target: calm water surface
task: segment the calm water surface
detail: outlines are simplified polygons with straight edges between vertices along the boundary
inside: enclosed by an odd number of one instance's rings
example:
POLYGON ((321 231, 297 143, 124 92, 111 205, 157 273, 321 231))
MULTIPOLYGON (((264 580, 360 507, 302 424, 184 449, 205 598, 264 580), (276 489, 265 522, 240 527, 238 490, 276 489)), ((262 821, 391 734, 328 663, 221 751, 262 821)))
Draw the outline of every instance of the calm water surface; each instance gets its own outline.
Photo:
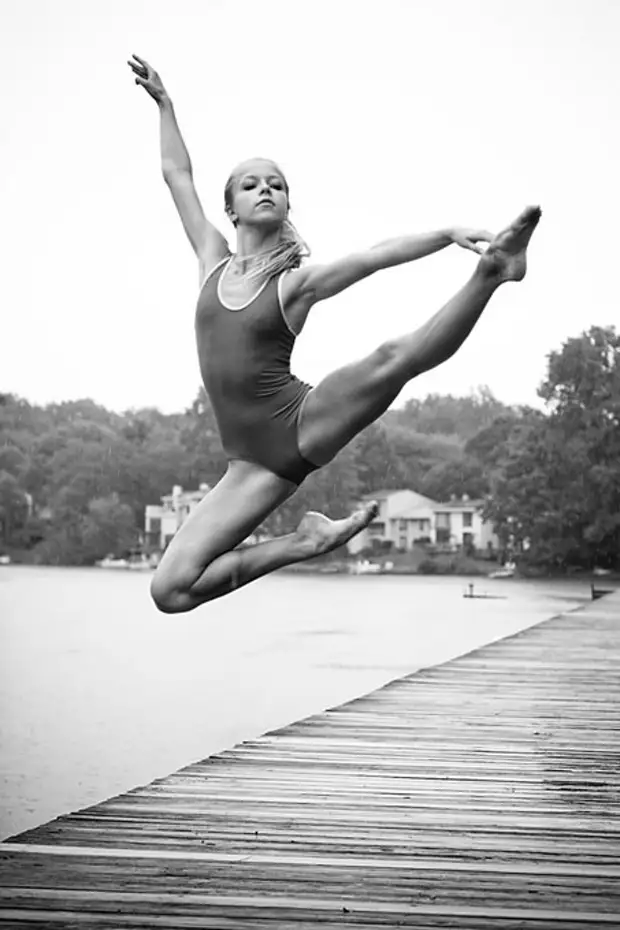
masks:
POLYGON ((246 739, 339 704, 425 666, 436 664, 582 603, 590 594, 585 584, 476 580, 476 589, 506 596, 501 600, 464 600, 465 578, 272 575, 188 615, 168 616, 157 613, 148 596, 149 575, 124 571, 9 566, 0 568, 0 839, 147 782, 246 739))

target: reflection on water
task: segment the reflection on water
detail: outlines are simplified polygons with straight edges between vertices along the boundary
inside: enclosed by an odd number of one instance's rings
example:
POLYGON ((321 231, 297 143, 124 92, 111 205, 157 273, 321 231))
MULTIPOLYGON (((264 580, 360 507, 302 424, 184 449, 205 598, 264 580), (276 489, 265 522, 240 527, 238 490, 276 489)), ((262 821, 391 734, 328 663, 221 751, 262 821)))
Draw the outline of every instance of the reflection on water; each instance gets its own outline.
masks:
POLYGON ((506 594, 505 600, 464 600, 465 580, 452 578, 312 576, 278 573, 185 616, 159 615, 148 598, 149 575, 91 569, 0 567, 0 787, 0 837, 5 837, 152 780, 207 755, 375 689, 390 680, 458 655, 571 607, 590 596, 585 585, 484 581, 485 590, 506 594))

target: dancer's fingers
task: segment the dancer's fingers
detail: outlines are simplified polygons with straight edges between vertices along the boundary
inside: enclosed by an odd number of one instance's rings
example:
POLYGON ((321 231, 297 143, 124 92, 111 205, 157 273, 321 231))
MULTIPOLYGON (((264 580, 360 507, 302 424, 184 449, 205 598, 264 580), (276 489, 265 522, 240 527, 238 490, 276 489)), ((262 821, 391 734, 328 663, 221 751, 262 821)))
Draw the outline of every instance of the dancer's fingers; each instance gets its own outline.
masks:
POLYGON ((470 250, 475 252, 478 254, 482 254, 484 250, 482 246, 477 245, 475 241, 470 238, 464 238, 458 243, 463 247, 470 250))

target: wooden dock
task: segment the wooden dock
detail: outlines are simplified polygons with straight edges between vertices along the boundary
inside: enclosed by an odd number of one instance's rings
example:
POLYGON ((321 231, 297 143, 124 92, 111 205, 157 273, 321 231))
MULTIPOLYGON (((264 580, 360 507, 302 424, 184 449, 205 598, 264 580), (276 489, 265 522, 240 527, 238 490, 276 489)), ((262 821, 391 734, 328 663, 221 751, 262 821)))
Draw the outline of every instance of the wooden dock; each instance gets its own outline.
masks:
POLYGON ((412 674, 368 695, 212 757, 144 787, 57 820, 0 844, 0 928, 191 928, 296 930, 380 927, 577 930, 595 927, 620 927, 620 591, 443 665, 412 674))

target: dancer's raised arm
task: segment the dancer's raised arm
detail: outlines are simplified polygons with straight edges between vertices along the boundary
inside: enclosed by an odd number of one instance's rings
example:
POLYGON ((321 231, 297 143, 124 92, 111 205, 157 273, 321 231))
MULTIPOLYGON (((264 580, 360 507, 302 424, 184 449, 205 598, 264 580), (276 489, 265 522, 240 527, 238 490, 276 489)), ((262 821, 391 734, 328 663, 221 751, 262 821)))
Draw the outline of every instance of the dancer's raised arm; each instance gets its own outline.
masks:
POLYGON ((485 250, 478 243, 491 241, 493 237, 489 231, 456 227, 423 234, 398 237, 384 241, 369 249, 354 253, 326 264, 309 265, 291 273, 290 292, 309 305, 333 296, 357 282, 379 270, 416 260, 434 253, 454 243, 480 254, 485 250))
POLYGON ((162 173, 165 181, 170 190, 188 238, 199 261, 201 280, 219 260, 229 254, 229 248, 225 238, 214 225, 207 220, 194 185, 191 161, 177 122, 173 104, 157 72, 143 59, 134 54, 128 62, 135 76, 136 83, 142 86, 158 105, 160 113, 160 140, 162 173))

